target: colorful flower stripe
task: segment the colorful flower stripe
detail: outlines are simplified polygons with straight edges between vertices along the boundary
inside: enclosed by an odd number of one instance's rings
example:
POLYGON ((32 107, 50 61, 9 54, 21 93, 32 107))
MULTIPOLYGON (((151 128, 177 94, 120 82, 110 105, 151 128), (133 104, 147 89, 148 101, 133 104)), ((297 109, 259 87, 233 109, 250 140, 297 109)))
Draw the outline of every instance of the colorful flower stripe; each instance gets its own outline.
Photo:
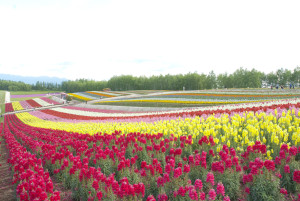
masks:
POLYGON ((34 108, 26 101, 19 101, 19 102, 21 105, 23 109, 29 109, 34 108))
MULTIPOLYGON (((271 96, 257 97, 253 97, 249 96, 249 97, 225 96, 220 95, 218 96, 210 96, 192 95, 157 95, 155 96, 151 96, 143 97, 143 99, 167 99, 172 100, 176 99, 183 100, 195 100, 195 99, 204 101, 211 100, 227 101, 230 100, 263 100, 268 100, 281 99, 285 99, 293 97, 299 97, 300 95, 290 96, 284 96, 286 95, 278 96, 271 96), (209 100, 208 98, 209 96, 209 100)), ((129 99, 133 99, 135 98, 131 98, 129 99)))
POLYGON ((129 93, 121 92, 114 91, 110 91, 111 94, 122 95, 129 95, 129 93))
POLYGON ((59 102, 55 101, 52 99, 45 97, 43 97, 39 98, 51 104, 56 105, 61 104, 59 102))
POLYGON ((98 95, 85 92, 80 92, 80 94, 78 94, 89 98, 95 99, 99 99, 102 97, 98 95))
MULTIPOLYGON (((43 100, 45 99, 37 98, 32 99, 43 107, 47 106, 51 106, 52 104, 53 103, 48 103, 50 102, 43 100)), ((52 101, 56 103, 58 102, 52 101)))
POLYGON ((46 96, 53 95, 57 95, 61 93, 51 93, 49 94, 30 94, 16 95, 11 95, 11 98, 20 98, 35 97, 46 96))
POLYGON ((74 97, 82 100, 87 101, 93 100, 93 99, 78 95, 74 93, 67 93, 70 95, 74 97))
POLYGON ((300 105, 300 100, 296 99, 289 99, 291 100, 273 101, 266 102, 260 103, 256 103, 231 105, 217 106, 203 108, 187 109, 177 110, 173 111, 153 112, 148 112, 126 113, 97 113, 97 111, 93 112, 76 111, 60 109, 55 109, 57 114, 61 113, 63 116, 67 116, 71 112, 72 114, 85 116, 85 118, 90 116, 103 117, 98 120, 103 119, 101 120, 107 119, 107 120, 111 119, 115 120, 121 118, 134 118, 138 117, 161 116, 166 116, 170 117, 172 116, 179 117, 188 114, 191 116, 200 116, 204 114, 214 114, 226 112, 228 113, 241 110, 249 110, 248 109, 256 111, 260 108, 273 108, 277 106, 292 105, 300 105))
MULTIPOLYGON (((191 95, 196 96, 207 96, 212 97, 210 96, 225 97, 235 97, 233 98, 239 97, 237 98, 244 97, 248 97, 260 98, 269 97, 296 97, 300 96, 300 94, 262 94, 258 95, 252 94, 225 94, 227 93, 222 94, 206 93, 208 94, 202 93, 174 93, 172 94, 167 94, 170 95, 180 95, 187 96, 191 95)), ((165 95, 160 95, 163 96, 165 95)))
POLYGON ((103 113, 134 113, 130 111, 117 110, 113 110, 99 109, 91 108, 87 108, 72 106, 63 106, 65 107, 61 107, 63 108, 75 110, 84 111, 92 112, 103 113))
POLYGON ((90 99, 94 99, 96 98, 92 96, 87 93, 83 92, 78 92, 74 93, 74 94, 85 97, 90 99))
POLYGON ((96 104, 106 103, 123 102, 143 102, 162 103, 168 103, 187 104, 206 104, 211 105, 216 104, 218 105, 227 104, 246 103, 257 102, 266 101, 264 100, 254 100, 250 101, 244 100, 245 101, 239 100, 234 101, 232 100, 221 100, 223 101, 217 100, 218 101, 214 100, 201 101, 189 100, 174 100, 168 99, 170 100, 154 99, 142 99, 138 100, 137 99, 133 100, 118 100, 106 101, 96 102, 96 104))
POLYGON ((32 99, 28 99, 30 100, 26 100, 27 103, 31 105, 31 106, 35 108, 36 107, 42 107, 42 105, 41 105, 32 99))
POLYGON ((15 111, 24 110, 24 109, 20 103, 21 102, 14 102, 12 103, 13 111, 15 111))
MULTIPOLYGON (((68 119, 61 117, 53 115, 48 114, 44 112, 42 111, 44 110, 40 110, 36 111, 32 111, 28 113, 38 118, 43 120, 47 120, 56 122, 60 122, 79 123, 84 123, 82 122, 89 123, 107 123, 112 122, 112 121, 117 123, 130 122, 139 122, 152 123, 152 122, 168 120, 177 119, 177 117, 142 117, 144 118, 138 117, 134 117, 129 119, 127 118, 110 119, 111 120, 107 119, 99 120, 100 119, 92 120, 84 120, 72 119, 68 119)), ((187 115, 183 115, 182 118, 189 118, 191 117, 187 115)))
POLYGON ((124 94, 123 92, 108 91, 90 91, 93 92, 109 95, 116 96, 120 96, 124 94))
POLYGON ((12 103, 5 103, 5 112, 13 112, 14 111, 12 103))
POLYGON ((300 90, 299 89, 291 90, 255 90, 247 89, 239 90, 233 89, 229 89, 227 90, 209 90, 191 91, 187 91, 189 92, 183 91, 179 91, 175 93, 173 91, 164 93, 165 94, 182 94, 186 93, 191 94, 218 94, 222 95, 223 94, 242 95, 267 95, 271 94, 276 95, 282 95, 286 94, 287 95, 296 94, 300 94, 300 90))
POLYGON ((114 97, 117 95, 108 94, 104 92, 99 92, 91 91, 87 91, 87 93, 93 94, 106 97, 114 97))

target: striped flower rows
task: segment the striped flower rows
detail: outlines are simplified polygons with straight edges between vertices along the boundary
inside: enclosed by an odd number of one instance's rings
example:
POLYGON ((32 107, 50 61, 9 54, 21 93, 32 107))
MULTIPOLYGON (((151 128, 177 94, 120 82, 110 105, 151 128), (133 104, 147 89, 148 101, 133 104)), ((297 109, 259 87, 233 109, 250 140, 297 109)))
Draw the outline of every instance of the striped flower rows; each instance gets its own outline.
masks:
POLYGON ((108 98, 121 96, 128 95, 127 93, 116 92, 112 92, 96 91, 85 91, 87 92, 83 92, 69 93, 68 94, 78 99, 85 101, 95 100, 104 98, 108 98))
POLYGON ((18 111, 20 110, 36 108, 41 107, 54 105, 59 104, 61 104, 49 98, 45 97, 40 97, 42 98, 36 98, 23 101, 17 101, 10 103, 12 106, 14 111, 18 111))
POLYGON ((283 91, 271 91, 271 90, 267 93, 261 93, 250 91, 243 92, 227 91, 220 91, 222 92, 217 91, 183 92, 165 92, 160 94, 152 95, 146 95, 146 96, 130 98, 131 97, 118 98, 118 100, 102 101, 97 103, 121 103, 128 102, 132 103, 136 102, 161 103, 165 103, 188 104, 213 105, 231 104, 240 103, 255 102, 259 102, 268 100, 281 99, 293 98, 300 97, 300 91, 296 90, 291 91, 287 92, 283 91))
POLYGON ((31 146, 31 151, 41 157, 44 167, 54 174, 66 187, 71 189, 74 197, 79 200, 176 200, 244 200, 264 200, 266 196, 271 200, 297 200, 300 189, 300 130, 298 126, 300 121, 299 110, 300 103, 296 100, 271 102, 248 104, 248 107, 235 106, 230 109, 224 106, 223 110, 205 110, 202 114, 190 111, 143 114, 138 122, 114 122, 114 118, 102 117, 107 119, 107 123, 76 123, 56 122, 45 120, 27 113, 12 115, 5 119, 13 133, 21 132, 20 137, 21 142, 31 146), (90 134, 97 130, 95 135, 80 135, 78 128, 83 125, 87 125, 85 133, 90 134), (165 117, 165 114, 177 116, 171 120, 159 120, 158 117, 165 117), (143 119, 149 117, 157 120, 146 124, 143 119))

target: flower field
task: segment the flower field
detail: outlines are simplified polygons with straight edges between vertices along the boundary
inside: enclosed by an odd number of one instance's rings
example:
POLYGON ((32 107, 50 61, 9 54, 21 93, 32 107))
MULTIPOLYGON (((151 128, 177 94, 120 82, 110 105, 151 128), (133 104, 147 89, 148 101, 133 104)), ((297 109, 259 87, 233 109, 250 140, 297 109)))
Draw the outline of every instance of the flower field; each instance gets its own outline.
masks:
MULTIPOLYGON (((239 96, 236 91, 233 95, 221 96, 243 101, 208 107, 159 112, 133 112, 85 108, 70 106, 6 115, 4 123, 1 127, 10 155, 9 164, 14 175, 13 180, 19 200, 60 200, 63 193, 55 188, 53 178, 71 191, 73 200, 176 200, 241 200, 300 200, 300 99, 291 94, 263 94, 255 93, 245 98, 241 91, 239 96)), ((22 110, 27 107, 38 107, 54 103, 44 97, 24 102, 6 103, 6 111, 22 110)), ((212 96, 195 94, 180 94, 184 96, 205 96, 212 100, 218 95, 212 96)), ((169 92, 166 98, 180 95, 169 92)))
POLYGON ((76 98, 77 99, 84 101, 97 100, 97 99, 106 98, 116 97, 120 96, 129 95, 128 93, 120 92, 113 92, 95 91, 85 91, 87 92, 83 92, 69 93, 68 94, 76 98))
POLYGON ((173 92, 164 92, 160 94, 152 95, 148 95, 140 97, 128 98, 129 97, 119 98, 116 100, 105 100, 97 103, 100 104, 118 104, 139 103, 137 104, 146 103, 161 103, 165 105, 172 104, 182 105, 180 104, 188 105, 215 105, 234 104, 243 103, 258 102, 270 100, 279 99, 295 98, 300 96, 300 91, 296 90, 290 91, 286 91, 270 90, 266 92, 259 90, 256 91, 252 90, 246 90, 242 91, 236 90, 222 90, 218 91, 205 91, 173 92))

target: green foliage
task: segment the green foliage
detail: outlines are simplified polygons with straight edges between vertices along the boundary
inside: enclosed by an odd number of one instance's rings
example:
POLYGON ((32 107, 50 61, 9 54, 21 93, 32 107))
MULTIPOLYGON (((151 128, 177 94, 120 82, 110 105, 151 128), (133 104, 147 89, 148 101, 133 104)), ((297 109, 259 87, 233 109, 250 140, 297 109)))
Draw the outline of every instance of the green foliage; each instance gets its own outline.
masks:
POLYGON ((285 173, 284 170, 284 166, 282 165, 281 169, 281 173, 282 177, 280 181, 280 185, 281 187, 286 189, 287 191, 292 193, 296 193, 297 188, 296 190, 297 183, 293 181, 293 172, 296 170, 300 169, 300 165, 299 162, 295 161, 291 161, 289 164, 290 169, 290 173, 285 173))
POLYGON ((30 84, 26 84, 23 82, 18 82, 6 80, 0 80, 0 90, 15 91, 29 91, 33 88, 32 87, 30 84))
POLYGON ((247 198, 248 201, 279 201, 283 200, 283 196, 280 192, 280 183, 278 178, 272 177, 275 176, 267 173, 269 172, 264 172, 264 175, 258 176, 256 177, 250 187, 250 193, 247 198))
POLYGON ((148 177, 148 182, 145 184, 148 184, 148 186, 146 186, 145 193, 147 195, 154 195, 152 196, 157 197, 159 192, 158 191, 157 185, 155 177, 148 177))
POLYGON ((113 161, 111 159, 107 158, 104 160, 105 159, 100 159, 100 165, 99 165, 103 173, 107 176, 108 176, 114 172, 113 163, 113 161))
POLYGON ((225 188, 225 194, 229 196, 231 200, 232 201, 236 201, 240 199, 238 198, 242 197, 241 194, 242 194, 240 186, 241 176, 242 175, 238 172, 237 172, 234 170, 227 169, 223 174, 217 173, 215 173, 215 179, 217 182, 221 181, 225 188))

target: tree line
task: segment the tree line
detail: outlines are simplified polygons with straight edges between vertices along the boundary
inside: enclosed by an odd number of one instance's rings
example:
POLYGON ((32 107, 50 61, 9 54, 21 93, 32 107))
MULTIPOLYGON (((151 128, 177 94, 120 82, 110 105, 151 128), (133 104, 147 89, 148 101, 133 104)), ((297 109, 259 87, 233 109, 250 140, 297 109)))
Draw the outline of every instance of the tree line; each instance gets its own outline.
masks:
POLYGON ((255 69, 249 70, 242 68, 237 69, 234 73, 230 74, 225 73, 216 75, 212 70, 209 74, 200 74, 196 72, 192 73, 172 75, 169 74, 165 75, 154 75, 149 77, 143 76, 136 77, 131 75, 126 75, 114 76, 107 81, 97 81, 84 79, 80 79, 73 81, 67 81, 62 83, 62 89, 67 92, 90 91, 97 91, 106 88, 116 91, 139 90, 184 90, 200 90, 204 89, 227 88, 258 88, 270 86, 281 85, 285 87, 291 83, 298 86, 300 82, 300 67, 298 67, 293 70, 284 69, 282 68, 277 70, 277 71, 266 74, 255 69))
POLYGON ((38 82, 32 85, 26 84, 22 82, 17 82, 4 80, 0 80, 0 90, 19 91, 42 90, 53 90, 69 92, 92 91, 100 91, 106 88, 116 91, 139 90, 196 90, 220 88, 258 88, 266 86, 275 85, 285 86, 291 83, 297 86, 299 85, 300 77, 300 67, 291 70, 281 68, 276 71, 266 74, 255 69, 249 70, 242 68, 237 69, 234 73, 230 74, 225 73, 216 75, 213 70, 208 74, 200 74, 196 72, 192 73, 172 75, 169 74, 165 75, 154 75, 149 77, 143 76, 136 77, 131 75, 126 75, 114 76, 107 81, 98 81, 85 79, 81 79, 65 81, 60 84, 47 83, 43 82, 38 82))

